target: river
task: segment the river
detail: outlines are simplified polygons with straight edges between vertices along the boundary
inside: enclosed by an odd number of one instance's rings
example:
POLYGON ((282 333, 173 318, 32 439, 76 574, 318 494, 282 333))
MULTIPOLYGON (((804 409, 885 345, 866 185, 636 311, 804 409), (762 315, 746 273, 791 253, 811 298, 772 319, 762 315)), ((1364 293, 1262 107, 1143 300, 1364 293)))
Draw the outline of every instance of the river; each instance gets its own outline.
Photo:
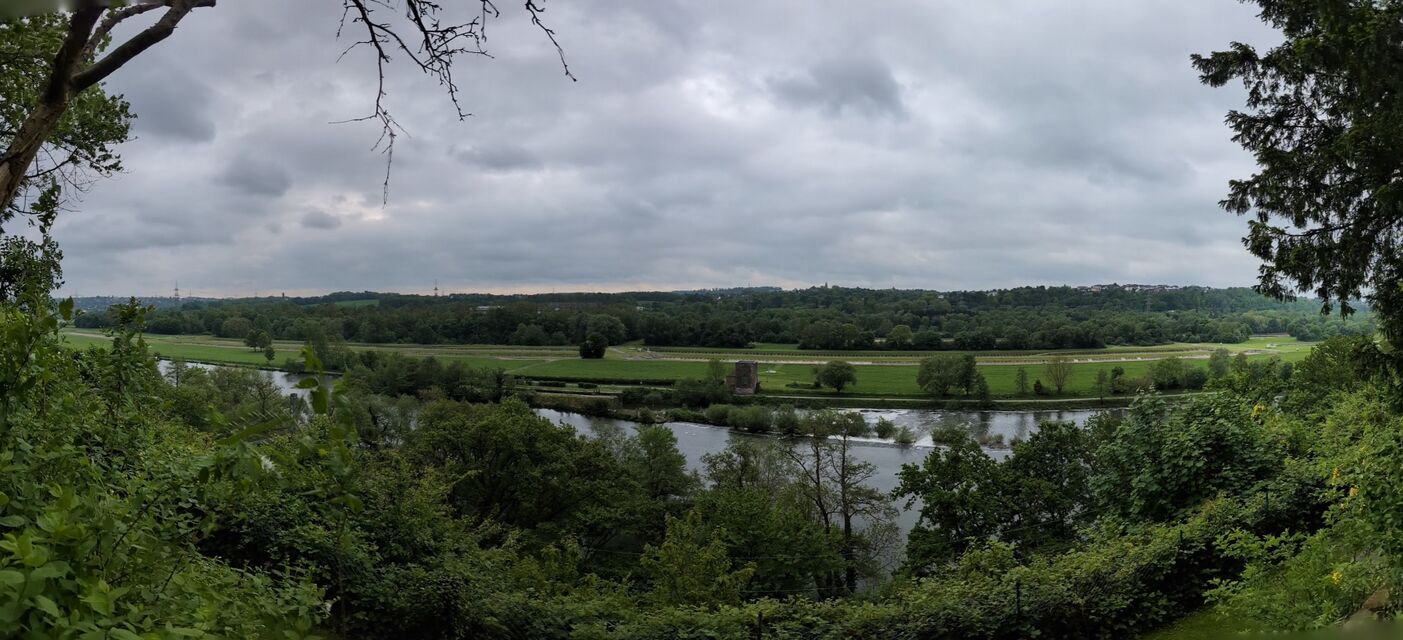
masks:
MULTIPOLYGON (((869 484, 881 492, 890 492, 898 486, 898 474, 903 464, 918 464, 933 450, 930 434, 933 429, 959 427, 967 430, 974 436, 1001 434, 1007 443, 1016 438, 1026 439, 1044 421, 1068 421, 1082 424, 1099 411, 1092 410, 1034 411, 954 411, 911 409, 852 409, 860 412, 870 424, 884 418, 913 429, 920 437, 916 445, 902 448, 885 442, 861 441, 850 450, 858 460, 873 464, 878 471, 869 484)), ((678 441, 678 448, 685 456, 690 470, 702 472, 702 456, 723 451, 729 442, 739 439, 768 437, 710 425, 684 422, 670 422, 665 425, 672 430, 678 441)), ((610 424, 633 434, 638 424, 631 421, 598 417, 538 408, 536 413, 553 421, 569 425, 582 434, 592 435, 597 425, 610 424)), ((918 506, 909 510, 901 509, 897 521, 903 540, 918 518, 918 506)), ((1008 456, 1009 450, 1002 447, 984 449, 993 458, 999 461, 1008 456)))
MULTIPOLYGON (((851 449, 855 458, 875 465, 877 472, 871 482, 872 488, 888 493, 896 488, 901 465, 919 463, 932 451, 931 432, 954 427, 964 429, 981 442, 992 442, 1000 438, 1006 443, 1026 438, 1037 430, 1039 424, 1048 421, 1067 421, 1083 424, 1099 410, 1002 411, 906 409, 846 409, 860 412, 866 421, 875 424, 881 417, 909 428, 919 436, 916 445, 902 447, 874 439, 857 439, 858 446, 851 449)), ((702 456, 722 451, 734 439, 767 437, 715 426, 685 422, 670 422, 665 425, 673 431, 690 470, 702 472, 702 456)), ((619 419, 595 417, 546 409, 536 409, 536 413, 554 422, 567 424, 583 435, 593 435, 597 426, 608 423, 632 434, 639 423, 619 419)), ((260 371, 287 393, 307 394, 295 386, 304 376, 273 371, 260 371)), ((897 522, 902 538, 914 525, 918 516, 917 509, 901 510, 897 522)), ((1008 448, 996 446, 984 448, 993 459, 1002 460, 1010 454, 1008 448)), ((159 364, 163 373, 169 370, 169 363, 163 360, 159 364)), ((207 369, 218 365, 189 364, 207 369)))

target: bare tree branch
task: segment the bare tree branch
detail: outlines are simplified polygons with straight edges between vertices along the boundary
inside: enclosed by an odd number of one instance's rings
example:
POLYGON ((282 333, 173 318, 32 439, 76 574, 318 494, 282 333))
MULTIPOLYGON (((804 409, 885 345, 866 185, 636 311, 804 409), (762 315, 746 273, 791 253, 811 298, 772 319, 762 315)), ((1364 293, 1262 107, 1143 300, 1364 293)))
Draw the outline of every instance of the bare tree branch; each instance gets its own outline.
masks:
POLYGON ((110 11, 94 31, 84 52, 86 57, 93 55, 98 49, 103 41, 118 24, 127 19, 155 9, 161 8, 163 4, 153 3, 147 4, 138 4, 110 11))
POLYGON ((532 23, 540 28, 550 40, 556 49, 565 74, 569 78, 573 81, 578 81, 571 71, 566 60, 564 52, 555 35, 554 31, 546 26, 540 18, 540 14, 544 12, 544 8, 536 5, 535 0, 526 0, 525 6, 527 10, 531 15, 532 23))
POLYGON ((138 55, 171 35, 180 21, 196 7, 215 7, 215 0, 171 0, 165 14, 155 23, 114 49, 87 69, 73 77, 72 84, 74 92, 81 91, 101 81, 138 55))
MULTIPOLYGON (((464 22, 446 24, 440 17, 444 8, 433 0, 405 0, 402 9, 403 17, 414 37, 402 37, 392 21, 377 19, 376 10, 393 10, 397 7, 384 0, 343 0, 343 13, 338 30, 338 38, 349 23, 363 28, 363 38, 351 44, 342 55, 360 46, 370 47, 376 59, 377 88, 372 114, 340 122, 380 121, 383 131, 374 148, 383 148, 388 160, 382 202, 388 202, 388 192, 393 160, 393 146, 398 134, 404 132, 386 107, 385 75, 392 52, 404 55, 423 73, 437 80, 445 90, 460 120, 472 115, 463 110, 452 67, 460 54, 491 57, 486 48, 488 20, 500 17, 500 12, 492 0, 480 0, 477 14, 464 22)), ((555 47, 567 77, 576 80, 567 63, 564 52, 553 31, 545 25, 540 16, 545 10, 536 0, 526 0, 525 6, 533 24, 540 28, 555 47)))

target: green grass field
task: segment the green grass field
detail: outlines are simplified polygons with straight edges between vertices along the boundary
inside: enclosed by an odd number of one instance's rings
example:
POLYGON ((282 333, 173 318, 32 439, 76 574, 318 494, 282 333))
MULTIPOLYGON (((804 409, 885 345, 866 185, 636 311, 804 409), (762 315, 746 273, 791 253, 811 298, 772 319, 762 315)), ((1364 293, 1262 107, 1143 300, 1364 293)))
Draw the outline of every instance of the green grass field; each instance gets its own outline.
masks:
MULTIPOLYGON (((795 389, 786 385, 812 383, 814 365, 796 360, 818 361, 836 359, 883 363, 856 365, 858 384, 845 391, 846 397, 922 396, 916 381, 918 359, 932 354, 919 352, 799 352, 790 345, 766 345, 756 350, 696 349, 642 351, 638 344, 611 348, 604 360, 580 360, 574 347, 531 347, 492 345, 417 345, 351 344, 351 348, 390 351, 476 367, 499 367, 515 374, 538 378, 608 380, 671 380, 704 378, 709 360, 759 359, 763 392, 778 395, 832 395, 831 390, 795 389), (683 359, 661 359, 674 352, 683 359), (879 359, 867 354, 885 354, 889 359, 879 359), (780 357, 761 355, 774 352, 780 357)), ((1252 359, 1277 357, 1293 363, 1306 357, 1313 345, 1285 336, 1255 336, 1242 345, 1173 344, 1150 347, 1113 347, 1097 351, 1033 352, 995 352, 978 354, 980 369, 996 398, 1016 397, 1015 379, 1019 368, 1026 370, 1030 386, 1037 378, 1048 384, 1043 361, 1051 355, 1064 355, 1074 360, 1072 376, 1061 397, 1092 398, 1096 372, 1121 366, 1129 377, 1144 376, 1156 359, 1174 356, 1186 358, 1190 367, 1206 368, 1205 355, 1221 346, 1235 352, 1248 351, 1252 359)), ((146 335, 151 350, 163 357, 208 362, 260 366, 269 364, 261 352, 246 348, 240 341, 206 336, 172 336, 146 335)), ((73 347, 106 346, 111 340, 92 331, 70 330, 64 334, 73 347)), ((299 356, 300 342, 276 341, 274 367, 299 356)))
POLYGON ((1155 359, 1173 356, 1189 359, 1206 359, 1214 349, 1225 348, 1234 353, 1244 351, 1278 355, 1284 358, 1291 353, 1308 352, 1311 346, 1284 335, 1253 336, 1242 344, 1178 343, 1148 346, 1116 346, 1091 350, 964 351, 953 350, 936 352, 871 350, 865 351, 836 351, 802 350, 791 344, 758 344, 752 349, 725 349, 690 347, 647 347, 634 343, 619 346, 615 349, 629 357, 643 358, 700 359, 718 358, 725 360, 751 359, 766 362, 807 362, 835 359, 894 364, 914 364, 934 353, 946 354, 975 355, 983 364, 1041 365, 1051 356, 1058 355, 1078 360, 1116 360, 1155 359))
MULTIPOLYGON (((575 349, 531 351, 528 347, 471 348, 454 345, 432 346, 406 345, 350 345, 355 348, 398 352, 410 356, 433 356, 445 362, 457 361, 469 366, 482 367, 500 367, 511 370, 547 363, 550 358, 576 357, 575 349)), ((163 358, 179 358, 191 361, 259 366, 267 366, 268 362, 261 351, 252 350, 236 340, 201 336, 171 336, 148 334, 146 339, 151 351, 163 358)), ((64 337, 72 347, 83 349, 92 346, 105 347, 111 343, 110 338, 88 331, 64 331, 64 337)), ((274 341, 275 355, 271 366, 279 366, 287 359, 300 359, 301 343, 290 341, 274 341)))

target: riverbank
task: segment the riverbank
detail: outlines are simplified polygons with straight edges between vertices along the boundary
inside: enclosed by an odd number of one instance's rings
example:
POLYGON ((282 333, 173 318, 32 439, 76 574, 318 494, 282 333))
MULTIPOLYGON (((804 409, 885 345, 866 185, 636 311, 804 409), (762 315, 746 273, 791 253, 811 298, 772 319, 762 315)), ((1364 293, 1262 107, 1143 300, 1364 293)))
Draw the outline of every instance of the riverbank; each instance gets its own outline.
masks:
MULTIPOLYGON (((824 358, 857 362, 873 361, 874 356, 851 353, 756 350, 698 350, 672 355, 640 352, 637 344, 609 348, 604 359, 580 360, 572 348, 482 345, 347 344, 348 349, 400 354, 412 358, 435 358, 440 363, 502 370, 520 380, 606 386, 669 386, 681 380, 706 378, 709 358, 726 363, 742 358, 760 361, 759 380, 765 395, 789 402, 819 402, 808 398, 822 398, 822 406, 849 406, 852 400, 827 390, 812 389, 814 362, 824 358)), ((1084 407, 1113 406, 1124 400, 1099 400, 1095 391, 1097 374, 1119 368, 1127 379, 1144 379, 1158 360, 1178 356, 1189 369, 1205 369, 1206 361, 1196 358, 1208 346, 1220 347, 1256 360, 1276 357, 1288 363, 1306 357, 1312 345, 1284 336, 1259 336, 1239 345, 1174 344, 1140 348, 1110 347, 1100 351, 1074 350, 1050 352, 974 352, 997 407, 1038 407, 1045 403, 1084 407), (1045 376, 1045 359, 1060 354, 1072 361, 1063 397, 1019 395, 1018 374, 1022 370, 1027 388, 1045 376)), ((194 362, 272 368, 288 360, 298 361, 301 343, 275 340, 273 361, 237 340, 201 336, 147 334, 146 339, 153 353, 194 362)), ((888 364, 855 364, 858 383, 846 391, 865 404, 881 403, 887 406, 928 406, 917 380, 919 358, 959 352, 890 352, 888 364)), ((69 329, 63 335, 74 347, 107 347, 111 339, 93 331, 69 329)))
MULTIPOLYGON (((977 411, 986 410, 1006 411, 1083 410, 1122 409, 1133 403, 1135 396, 1124 395, 1101 398, 1072 397, 1066 398, 998 398, 982 401, 955 398, 937 399, 914 397, 818 395, 762 392, 752 396, 735 398, 734 402, 741 404, 789 405, 801 409, 905 409, 977 411)), ((649 422, 661 422, 666 420, 652 416, 666 415, 666 411, 685 408, 680 406, 602 408, 590 399, 603 401, 605 407, 616 404, 620 392, 629 385, 592 386, 574 391, 560 387, 536 386, 533 380, 526 380, 522 388, 536 398, 550 398, 538 406, 545 408, 563 408, 591 415, 649 422), (562 398, 580 398, 581 402, 561 402, 562 398)), ((170 361, 178 359, 189 364, 232 367, 283 373, 292 373, 281 367, 206 359, 173 358, 157 354, 158 359, 170 361)), ((1161 397, 1174 401, 1215 393, 1211 391, 1161 392, 1161 397)), ((341 372, 326 372, 330 376, 339 376, 341 372)))
MULTIPOLYGON (((797 408, 813 409, 830 408, 860 408, 954 410, 1083 410, 1122 409, 1131 405, 1137 396, 1131 395, 1108 396, 1104 399, 1079 397, 1059 398, 999 398, 983 401, 953 398, 949 399, 935 399, 918 397, 809 395, 774 394, 762 392, 755 395, 735 398, 735 402, 741 404, 792 405, 797 408)), ((619 392, 606 389, 583 389, 576 391, 554 387, 539 387, 527 384, 523 387, 539 395, 587 398, 616 399, 619 392)), ((1180 401, 1217 392, 1212 391, 1160 392, 1161 397, 1173 401, 1180 401)), ((672 407, 649 407, 656 410, 665 410, 672 407)))

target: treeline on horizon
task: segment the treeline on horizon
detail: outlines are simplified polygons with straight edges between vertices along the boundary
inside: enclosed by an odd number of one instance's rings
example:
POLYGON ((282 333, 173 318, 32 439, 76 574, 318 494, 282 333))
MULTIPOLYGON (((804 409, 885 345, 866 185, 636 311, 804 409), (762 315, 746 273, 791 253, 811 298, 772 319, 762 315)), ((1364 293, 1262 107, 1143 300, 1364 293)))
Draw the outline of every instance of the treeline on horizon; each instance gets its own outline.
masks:
MULTIPOLYGON (((148 332, 160 334, 202 334, 241 339, 259 331, 279 340, 309 340, 321 335, 350 342, 431 344, 574 345, 597 333, 613 345, 638 340, 649 346, 743 348, 765 343, 792 344, 815 350, 998 350, 1100 348, 1109 345, 1150 345, 1178 342, 1240 343, 1253 334, 1284 333, 1308 341, 1373 332, 1372 316, 1366 308, 1349 320, 1324 314, 1316 300, 1277 301, 1246 288, 1108 286, 1095 288, 1028 287, 990 291, 937 291, 822 287, 787 291, 763 288, 684 292, 583 293, 518 295, 456 294, 441 297, 367 292, 341 292, 313 298, 265 298, 193 301, 157 309, 149 321, 148 332)), ((109 328, 114 319, 104 310, 79 317, 78 327, 109 328)))

